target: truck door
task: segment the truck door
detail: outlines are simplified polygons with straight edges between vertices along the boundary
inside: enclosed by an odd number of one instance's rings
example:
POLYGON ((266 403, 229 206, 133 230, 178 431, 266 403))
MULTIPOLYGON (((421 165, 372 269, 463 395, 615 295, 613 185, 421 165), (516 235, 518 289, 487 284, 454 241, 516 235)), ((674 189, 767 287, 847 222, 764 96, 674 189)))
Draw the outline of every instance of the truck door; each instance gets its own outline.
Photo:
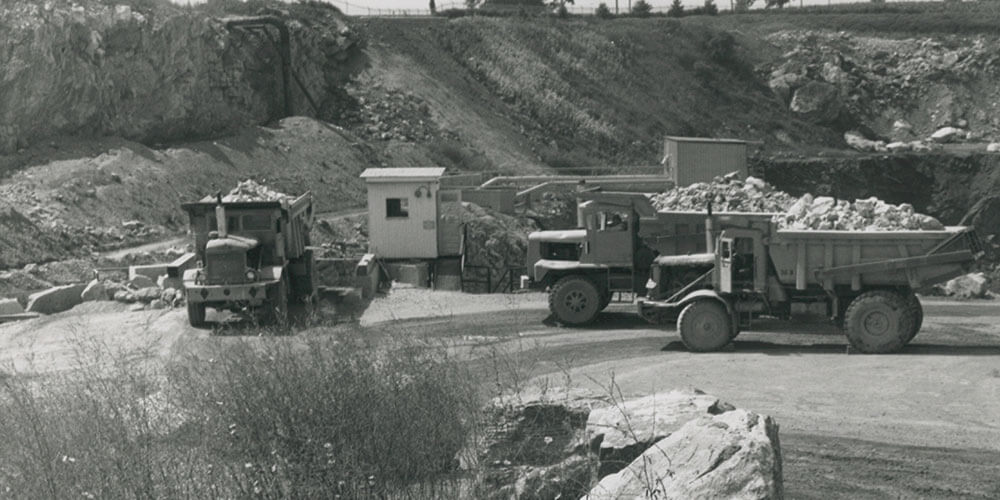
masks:
POLYGON ((635 221, 628 213, 601 212, 588 224, 587 241, 584 247, 584 253, 581 257, 581 262, 597 263, 611 266, 632 267, 634 238, 633 232, 635 221))
POLYGON ((732 238, 720 238, 719 243, 719 282, 720 292, 731 293, 733 286, 733 268, 734 246, 735 240, 732 238))

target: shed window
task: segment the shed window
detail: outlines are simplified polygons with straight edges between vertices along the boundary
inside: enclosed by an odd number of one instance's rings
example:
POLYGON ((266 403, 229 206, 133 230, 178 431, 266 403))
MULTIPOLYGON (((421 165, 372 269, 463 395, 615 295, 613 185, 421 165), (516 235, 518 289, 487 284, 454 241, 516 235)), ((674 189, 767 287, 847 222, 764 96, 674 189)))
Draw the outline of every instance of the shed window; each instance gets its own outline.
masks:
POLYGON ((388 218, 404 218, 408 217, 408 198, 386 198, 386 213, 388 218))

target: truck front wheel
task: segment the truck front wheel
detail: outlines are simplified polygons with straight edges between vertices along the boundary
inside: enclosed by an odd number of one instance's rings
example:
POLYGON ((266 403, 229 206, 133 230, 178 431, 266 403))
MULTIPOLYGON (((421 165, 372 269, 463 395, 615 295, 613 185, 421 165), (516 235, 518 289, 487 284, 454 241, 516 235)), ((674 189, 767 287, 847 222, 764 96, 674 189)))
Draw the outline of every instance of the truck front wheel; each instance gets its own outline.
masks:
POLYGON ((864 353, 887 353, 899 350, 912 338, 914 325, 913 304, 906 298, 894 292, 881 290, 863 293, 853 300, 846 311, 844 325, 849 342, 857 350, 864 353))
POLYGON ((579 276, 569 276, 561 279, 556 283, 549 295, 549 309, 559 322, 569 325, 581 325, 591 322, 601 310, 603 298, 596 285, 587 278, 579 276))
POLYGON ((683 342, 688 349, 695 352, 707 352, 719 350, 730 342, 733 337, 731 319, 725 307, 715 300, 698 300, 684 307, 677 321, 677 327, 683 342))
POLYGON ((189 322, 192 327, 200 328, 206 326, 205 316, 206 318, 206 307, 204 303, 197 303, 189 301, 187 303, 187 310, 189 322))

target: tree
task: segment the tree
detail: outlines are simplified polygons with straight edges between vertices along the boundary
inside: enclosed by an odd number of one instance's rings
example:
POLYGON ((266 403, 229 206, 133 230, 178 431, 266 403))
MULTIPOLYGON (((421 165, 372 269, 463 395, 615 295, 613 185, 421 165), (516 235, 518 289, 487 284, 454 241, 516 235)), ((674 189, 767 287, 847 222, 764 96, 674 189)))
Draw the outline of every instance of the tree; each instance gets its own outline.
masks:
POLYGON ((601 3, 595 10, 595 16, 602 19, 609 19, 613 17, 613 15, 610 10, 606 3, 601 3))
POLYGON ((682 17, 684 14, 684 8, 680 0, 673 0, 671 5, 667 12, 667 17, 682 17))
POLYGON ((652 6, 644 0, 637 0, 632 7, 632 14, 637 17, 644 18, 650 15, 652 10, 652 6))
POLYGON ((753 4, 755 0, 736 0, 734 10, 737 12, 747 12, 753 4))
POLYGON ((767 0, 765 8, 769 8, 773 7, 782 8, 790 0, 767 0))
POLYGON ((711 15, 718 15, 718 9, 716 5, 713 0, 705 0, 704 6, 703 8, 704 14, 711 15))

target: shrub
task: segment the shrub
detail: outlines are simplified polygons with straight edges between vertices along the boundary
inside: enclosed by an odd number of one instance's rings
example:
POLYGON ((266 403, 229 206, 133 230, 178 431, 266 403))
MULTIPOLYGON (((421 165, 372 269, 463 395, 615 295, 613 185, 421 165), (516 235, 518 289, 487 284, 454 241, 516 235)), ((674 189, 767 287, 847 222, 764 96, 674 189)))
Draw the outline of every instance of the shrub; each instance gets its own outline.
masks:
POLYGON ((710 59, 721 64, 728 64, 736 61, 736 50, 735 52, 736 43, 734 38, 729 32, 718 32, 710 37, 706 43, 706 50, 710 59))
POLYGON ((595 16, 601 19, 609 19, 613 17, 613 15, 606 3, 601 3, 595 10, 595 16))
POLYGON ((466 364, 451 358, 444 347, 367 330, 364 336, 352 332, 309 339, 268 338, 229 342, 200 358, 192 358, 167 370, 140 367, 132 353, 92 363, 96 368, 40 377, 9 376, 0 380, 0 488, 11 498, 383 498, 401 492, 407 497, 455 497, 454 491, 426 493, 450 485, 441 475, 454 467, 453 461, 478 420, 478 387, 466 364))
POLYGON ((667 12, 667 17, 682 17, 684 14, 684 8, 680 0, 673 0, 671 5, 667 12))
POLYGON ((703 9, 704 14, 709 15, 713 15, 713 16, 718 14, 718 9, 716 5, 713 0, 705 0, 704 4, 703 9))
POLYGON ((556 14, 559 18, 563 18, 563 19, 567 18, 569 14, 568 10, 565 5, 566 4, 560 4, 556 10, 556 14))
POLYGON ((632 14, 637 17, 641 18, 645 18, 650 16, 652 12, 652 7, 649 3, 644 0, 637 0, 632 7, 632 14))

